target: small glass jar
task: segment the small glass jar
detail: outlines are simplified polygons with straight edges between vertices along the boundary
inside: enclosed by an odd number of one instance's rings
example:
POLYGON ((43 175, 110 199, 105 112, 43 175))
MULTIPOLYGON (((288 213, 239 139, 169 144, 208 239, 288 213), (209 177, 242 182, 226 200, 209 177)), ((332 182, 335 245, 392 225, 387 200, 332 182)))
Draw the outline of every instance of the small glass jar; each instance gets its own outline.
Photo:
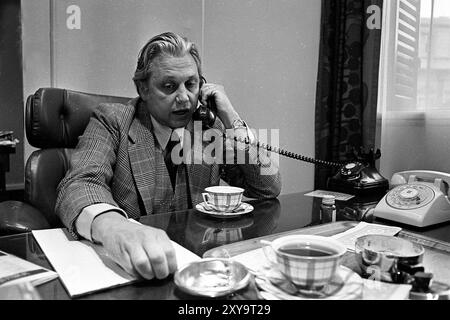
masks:
POLYGON ((336 213, 335 196, 333 195, 325 195, 322 197, 322 201, 320 209, 320 214, 322 223, 336 222, 336 213))

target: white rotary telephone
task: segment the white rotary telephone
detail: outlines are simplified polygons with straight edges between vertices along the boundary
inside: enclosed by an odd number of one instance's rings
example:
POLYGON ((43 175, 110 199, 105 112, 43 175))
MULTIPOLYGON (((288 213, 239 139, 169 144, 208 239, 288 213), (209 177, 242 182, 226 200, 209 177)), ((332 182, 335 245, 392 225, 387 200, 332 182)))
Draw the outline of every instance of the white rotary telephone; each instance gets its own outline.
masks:
POLYGON ((390 183, 391 189, 376 206, 374 210, 374 216, 418 227, 424 227, 444 222, 450 220, 450 203, 448 195, 450 180, 450 174, 433 171, 428 171, 414 170, 395 173, 392 177, 390 183))

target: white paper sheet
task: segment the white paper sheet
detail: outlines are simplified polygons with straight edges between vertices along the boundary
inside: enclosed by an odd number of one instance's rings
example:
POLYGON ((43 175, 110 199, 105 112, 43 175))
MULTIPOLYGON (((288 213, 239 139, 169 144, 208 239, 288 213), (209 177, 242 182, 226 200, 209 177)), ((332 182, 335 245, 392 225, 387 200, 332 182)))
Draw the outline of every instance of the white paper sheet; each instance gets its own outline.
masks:
MULTIPOLYGON (((33 235, 37 241, 53 267, 59 276, 70 296, 74 297, 104 289, 119 286, 137 281, 137 279, 127 273, 107 256, 102 246, 96 245, 86 240, 76 241, 66 229, 49 229, 32 231, 33 235)), ((179 267, 187 263, 201 259, 202 258, 176 243, 172 242, 174 246, 179 267)))
POLYGON ((3 251, 0 251, 0 287, 18 284, 28 282, 35 286, 37 286, 58 277, 57 273, 33 263, 3 251))
POLYGON ((403 228, 377 224, 373 223, 361 222, 358 225, 344 232, 331 236, 331 238, 337 239, 345 245, 349 251, 355 251, 355 247, 356 239, 362 236, 369 235, 378 235, 393 236, 400 232, 403 228))
POLYGON ((338 192, 322 190, 314 190, 316 191, 309 192, 303 195, 307 196, 323 198, 326 195, 331 195, 335 196, 335 199, 341 201, 346 201, 356 196, 348 194, 338 192))

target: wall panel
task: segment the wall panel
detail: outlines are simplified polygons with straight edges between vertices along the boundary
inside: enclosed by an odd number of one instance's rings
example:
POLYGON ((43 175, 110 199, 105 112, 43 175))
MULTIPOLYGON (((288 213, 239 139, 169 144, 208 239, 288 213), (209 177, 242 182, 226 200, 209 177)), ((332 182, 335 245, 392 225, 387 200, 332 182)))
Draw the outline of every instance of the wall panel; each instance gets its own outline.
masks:
MULTIPOLYGON (((205 51, 204 55, 205 65, 205 74, 209 82, 219 82, 224 84, 236 110, 255 128, 280 129, 280 146, 308 156, 314 156, 314 111, 320 35, 320 12, 321 2, 316 0, 206 0, 205 5, 205 51)), ((291 193, 313 188, 314 165, 280 157, 280 165, 283 181, 283 193, 291 193)))
POLYGON ((201 42, 201 0, 178 0, 174 1, 156 0, 149 1, 141 0, 114 1, 108 0, 57 0, 55 4, 54 54, 55 86, 107 94, 126 95, 136 95, 133 83, 131 79, 136 63, 138 51, 152 36, 165 31, 173 31, 183 34, 197 42, 201 42), (66 9, 75 4, 81 9, 80 29, 70 29, 77 25, 73 21, 75 14, 71 10, 69 15, 66 9))

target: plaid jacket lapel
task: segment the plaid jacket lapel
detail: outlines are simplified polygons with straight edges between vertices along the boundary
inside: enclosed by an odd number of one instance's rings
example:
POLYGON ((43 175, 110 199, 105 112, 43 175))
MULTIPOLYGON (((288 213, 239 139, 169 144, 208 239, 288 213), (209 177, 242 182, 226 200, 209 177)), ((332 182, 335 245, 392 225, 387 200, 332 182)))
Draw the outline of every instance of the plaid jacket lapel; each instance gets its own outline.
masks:
POLYGON ((129 132, 129 144, 128 149, 133 177, 145 207, 147 214, 151 214, 153 211, 152 200, 155 190, 155 144, 150 117, 144 108, 137 106, 138 114, 131 124, 129 132))

